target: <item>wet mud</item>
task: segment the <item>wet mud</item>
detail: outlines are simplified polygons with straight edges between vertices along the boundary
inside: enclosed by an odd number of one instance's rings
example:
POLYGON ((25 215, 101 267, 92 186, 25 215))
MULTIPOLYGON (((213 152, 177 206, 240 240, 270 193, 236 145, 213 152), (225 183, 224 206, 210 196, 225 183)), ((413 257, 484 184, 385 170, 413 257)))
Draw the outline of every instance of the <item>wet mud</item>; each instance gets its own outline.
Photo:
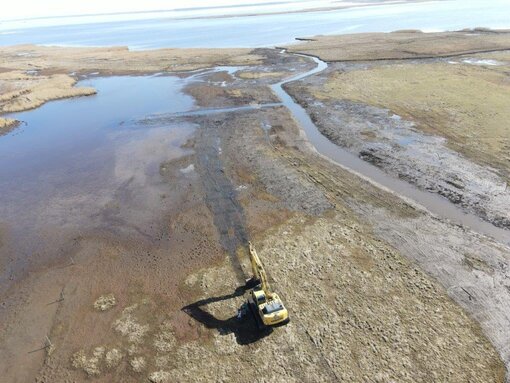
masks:
POLYGON ((222 142, 219 132, 226 116, 220 115, 212 119, 201 122, 201 128, 194 141, 194 147, 197 153, 197 170, 202 181, 207 205, 213 216, 215 227, 219 234, 221 244, 230 256, 238 281, 243 284, 247 278, 244 274, 237 257, 237 249, 246 248, 249 239, 246 227, 246 221, 243 209, 239 202, 236 190, 230 179, 225 173, 225 166, 222 160, 222 142))
MULTIPOLYGON (((445 137, 424 132, 416 127, 420 122, 400 116, 385 108, 347 99, 323 96, 316 97, 332 76, 353 71, 362 71, 377 67, 378 64, 352 64, 331 64, 329 69, 318 76, 309 77, 301 83, 295 82, 286 86, 291 95, 306 109, 322 134, 331 141, 367 162, 376 166, 392 176, 403 180, 425 191, 441 195, 465 211, 476 215, 495 226, 508 230, 510 226, 510 217, 508 211, 510 203, 510 191, 507 186, 505 171, 473 160, 452 148, 445 137)), ((423 62, 415 62, 418 67, 423 62)), ((383 66, 392 64, 379 64, 383 66)), ((436 61, 427 60, 431 63, 436 61)))

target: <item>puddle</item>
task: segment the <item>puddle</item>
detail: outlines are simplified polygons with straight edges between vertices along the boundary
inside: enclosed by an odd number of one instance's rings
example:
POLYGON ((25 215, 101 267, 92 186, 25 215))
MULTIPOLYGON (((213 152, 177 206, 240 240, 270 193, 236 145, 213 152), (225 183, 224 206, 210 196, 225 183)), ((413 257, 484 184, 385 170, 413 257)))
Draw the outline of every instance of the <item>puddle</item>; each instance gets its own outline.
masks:
POLYGON ((133 230, 149 235, 150 220, 158 217, 169 199, 160 200, 166 188, 159 176, 159 164, 189 153, 182 145, 193 132, 194 126, 187 123, 172 124, 167 121, 147 126, 137 122, 147 115, 158 113, 176 113, 192 109, 194 99, 180 92, 186 83, 183 79, 167 76, 161 77, 147 76, 131 77, 118 77, 98 78, 83 80, 79 85, 96 87, 98 95, 50 102, 35 110, 9 115, 24 122, 23 126, 10 134, 0 137, 0 211, 4 248, 11 255, 4 259, 15 260, 9 273, 16 273, 30 258, 58 252, 58 247, 72 235, 77 235, 89 229, 102 228, 128 231, 133 230))
POLYGON ((416 138, 411 136, 406 136, 408 137, 404 137, 397 139, 397 143, 402 146, 407 146, 415 142, 416 140, 416 138))
POLYGON ((283 105, 280 103, 266 103, 264 104, 258 104, 239 106, 228 107, 210 108, 203 108, 178 112, 171 113, 156 114, 149 116, 143 120, 143 123, 148 125, 157 124, 161 123, 169 118, 212 115, 217 114, 240 112, 243 112, 277 107, 283 105))
POLYGON ((194 164, 191 164, 185 168, 180 169, 180 172, 184 174, 188 174, 194 172, 195 170, 194 164))
POLYGON ((463 59, 462 62, 463 63, 471 65, 488 66, 499 66, 504 65, 504 63, 496 60, 488 59, 475 59, 469 58, 471 59, 463 59))

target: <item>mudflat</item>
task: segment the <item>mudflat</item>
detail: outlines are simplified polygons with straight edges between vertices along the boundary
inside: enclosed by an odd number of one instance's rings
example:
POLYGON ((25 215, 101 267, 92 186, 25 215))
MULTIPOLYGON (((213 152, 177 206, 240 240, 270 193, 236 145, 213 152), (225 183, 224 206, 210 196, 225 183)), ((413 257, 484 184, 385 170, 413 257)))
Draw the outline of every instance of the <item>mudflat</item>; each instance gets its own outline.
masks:
MULTIPOLYGON (((210 379, 244 383, 262 371, 269 381, 396 381, 413 382, 444 381, 503 382, 510 362, 508 309, 510 302, 508 271, 509 245, 434 216, 422 207, 317 154, 288 108, 268 88, 284 78, 314 69, 313 60, 274 49, 180 52, 181 61, 167 57, 173 50, 134 53, 121 49, 30 48, 42 56, 38 74, 25 72, 34 60, 16 54, 28 47, 0 48, 7 74, 23 75, 19 89, 39 77, 50 84, 54 76, 101 75, 161 73, 191 80, 182 90, 196 99, 190 112, 160 113, 133 121, 133 134, 156 127, 163 132, 143 147, 131 146, 132 165, 154 157, 154 147, 165 138, 174 152, 140 173, 158 182, 144 214, 134 206, 144 189, 131 180, 117 186, 106 202, 100 201, 78 230, 41 231, 50 244, 54 235, 55 251, 35 254, 24 269, 2 280, 0 323, 0 374, 11 382, 48 381, 198 382, 210 379), (291 321, 287 326, 259 332, 252 317, 237 319, 237 310, 246 298, 245 279, 251 276, 245 249, 248 238, 254 243, 270 275, 270 282, 289 308, 291 321)), ((411 137, 427 145, 440 142, 457 159, 492 173, 488 165, 471 159, 440 136, 441 120, 431 125, 437 131, 419 127, 419 105, 443 97, 453 109, 460 102, 443 87, 433 91, 427 73, 441 73, 447 84, 470 92, 475 83, 463 84, 457 76, 489 82, 506 74, 504 70, 472 66, 460 62, 336 63, 324 72, 286 86, 286 90, 307 109, 321 131, 340 146, 358 148, 368 142, 396 145, 391 136, 379 137, 382 131, 411 137), (385 104, 394 100, 384 92, 386 82, 408 93, 393 104, 403 109, 393 111, 385 104), (396 65, 424 91, 414 98, 409 84, 396 84, 396 65)), ((15 243, 9 222, 0 222, 0 256, 2 268, 9 268, 15 243)), ((71 213, 69 209, 50 209, 57 222, 71 213)), ((421 157, 410 150, 404 160, 420 163, 421 157)), ((489 120, 491 106, 475 118, 489 120)), ((427 173, 416 173, 418 181, 433 178, 427 173)), ((467 111, 458 117, 474 124, 467 111)), ((66 90, 75 89, 69 81, 66 90)))

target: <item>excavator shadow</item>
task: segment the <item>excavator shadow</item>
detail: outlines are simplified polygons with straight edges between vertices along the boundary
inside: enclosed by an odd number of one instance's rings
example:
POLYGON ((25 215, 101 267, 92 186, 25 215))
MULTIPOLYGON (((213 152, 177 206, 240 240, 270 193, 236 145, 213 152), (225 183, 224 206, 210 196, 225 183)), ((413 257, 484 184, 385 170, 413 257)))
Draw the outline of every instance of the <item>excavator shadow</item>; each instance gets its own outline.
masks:
POLYGON ((271 334, 272 328, 268 327, 263 329, 259 329, 257 322, 253 315, 247 309, 245 314, 240 317, 236 313, 231 317, 227 319, 219 319, 204 309, 204 306, 213 303, 227 300, 242 296, 249 287, 248 285, 237 287, 233 293, 222 296, 203 299, 182 308, 182 310, 194 319, 203 324, 210 329, 216 329, 222 335, 234 333, 238 344, 243 345, 247 345, 255 342, 271 334))

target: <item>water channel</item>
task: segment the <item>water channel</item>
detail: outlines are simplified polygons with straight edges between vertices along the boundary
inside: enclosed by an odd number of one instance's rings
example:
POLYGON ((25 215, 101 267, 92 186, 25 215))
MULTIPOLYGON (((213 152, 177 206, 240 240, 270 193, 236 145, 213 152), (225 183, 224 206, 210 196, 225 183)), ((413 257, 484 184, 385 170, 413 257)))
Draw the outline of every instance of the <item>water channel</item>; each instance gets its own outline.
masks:
POLYGON ((282 87, 287 83, 300 80, 323 71, 327 68, 327 63, 315 57, 311 57, 318 65, 308 72, 299 74, 271 86, 272 90, 282 101, 283 105, 288 108, 304 130, 308 139, 318 152, 338 164, 392 191, 397 194, 413 200, 437 216, 447 219, 456 224, 464 225, 480 233, 488 235, 506 243, 510 243, 510 232, 499 228, 473 214, 467 213, 445 198, 433 193, 422 191, 413 185, 389 175, 375 166, 361 159, 352 153, 340 147, 332 142, 322 134, 306 112, 282 87))

